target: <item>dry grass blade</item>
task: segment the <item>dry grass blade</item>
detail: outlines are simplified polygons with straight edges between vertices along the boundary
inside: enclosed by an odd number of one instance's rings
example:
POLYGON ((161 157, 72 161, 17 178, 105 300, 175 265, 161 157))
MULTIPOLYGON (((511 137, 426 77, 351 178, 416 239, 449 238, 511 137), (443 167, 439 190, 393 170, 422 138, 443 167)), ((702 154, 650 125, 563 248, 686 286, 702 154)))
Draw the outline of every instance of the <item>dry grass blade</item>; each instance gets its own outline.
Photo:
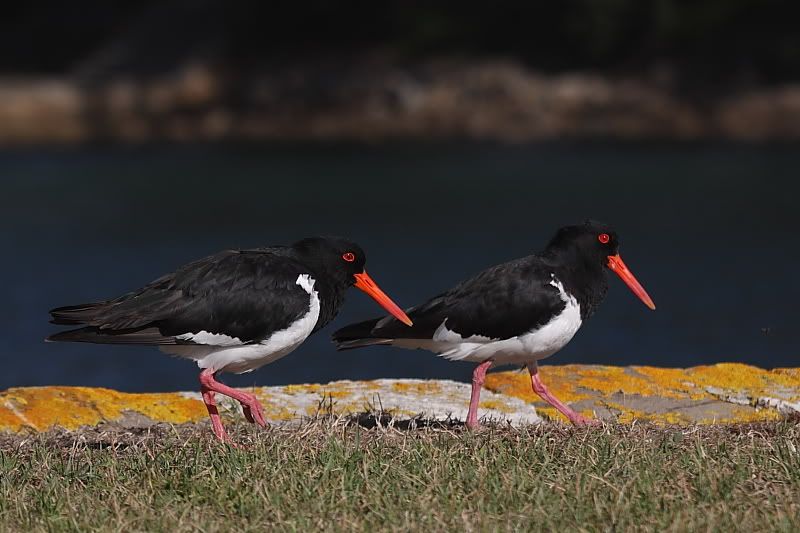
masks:
POLYGON ((205 425, 157 426, 140 430, 88 429, 80 433, 53 431, 39 435, 0 436, 0 531, 100 530, 179 531, 264 530, 510 530, 791 531, 800 529, 800 425, 795 421, 734 426, 665 428, 644 425, 578 429, 553 424, 516 428, 494 424, 472 433, 453 421, 395 420, 388 413, 374 412, 352 417, 318 416, 299 425, 258 431, 247 425, 232 426, 232 436, 245 447, 235 450, 215 443, 205 425))

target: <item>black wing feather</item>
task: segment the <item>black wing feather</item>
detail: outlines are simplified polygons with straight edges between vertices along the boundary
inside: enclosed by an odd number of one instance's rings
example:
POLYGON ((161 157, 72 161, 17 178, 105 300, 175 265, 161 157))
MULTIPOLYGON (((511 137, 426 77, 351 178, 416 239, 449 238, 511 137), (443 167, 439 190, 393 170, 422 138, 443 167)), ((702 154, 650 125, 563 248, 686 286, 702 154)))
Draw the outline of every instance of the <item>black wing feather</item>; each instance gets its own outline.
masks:
POLYGON ((495 339, 507 339, 529 331, 545 324, 564 309, 565 304, 557 287, 552 284, 552 268, 532 256, 492 267, 418 306, 405 310, 414 323, 411 328, 390 317, 369 320, 347 326, 335 332, 333 338, 340 348, 350 348, 379 343, 387 339, 430 339, 445 320, 446 327, 464 337, 479 335, 495 339))
POLYGON ((86 327, 53 335, 47 340, 160 345, 186 343, 176 337, 183 334, 204 331, 235 337, 246 343, 267 338, 272 332, 284 329, 308 312, 309 294, 295 283, 299 274, 308 273, 305 267, 293 259, 271 249, 259 251, 225 251, 188 264, 140 289, 113 300, 58 308, 50 311, 55 324, 82 325, 86 327))
POLYGON ((105 331, 95 327, 85 327, 53 334, 47 338, 47 342, 82 342, 104 344, 162 345, 175 345, 183 342, 173 337, 164 337, 156 327, 137 330, 123 330, 105 331))

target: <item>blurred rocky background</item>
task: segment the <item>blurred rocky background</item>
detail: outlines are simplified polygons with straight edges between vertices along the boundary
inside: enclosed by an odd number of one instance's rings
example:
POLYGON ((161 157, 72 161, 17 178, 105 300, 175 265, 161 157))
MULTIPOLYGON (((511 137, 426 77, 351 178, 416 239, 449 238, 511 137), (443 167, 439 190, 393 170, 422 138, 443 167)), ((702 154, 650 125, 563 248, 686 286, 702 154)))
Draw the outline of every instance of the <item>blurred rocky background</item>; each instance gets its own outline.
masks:
POLYGON ((800 3, 788 1, 570 0, 559 2, 428 2, 404 0, 369 2, 312 0, 286 3, 185 0, 120 2, 77 0, 70 2, 12 2, 0 18, 0 140, 1 144, 68 143, 103 140, 170 141, 279 139, 339 139, 354 140, 459 138, 522 141, 558 138, 610 138, 782 140, 800 138, 800 3))

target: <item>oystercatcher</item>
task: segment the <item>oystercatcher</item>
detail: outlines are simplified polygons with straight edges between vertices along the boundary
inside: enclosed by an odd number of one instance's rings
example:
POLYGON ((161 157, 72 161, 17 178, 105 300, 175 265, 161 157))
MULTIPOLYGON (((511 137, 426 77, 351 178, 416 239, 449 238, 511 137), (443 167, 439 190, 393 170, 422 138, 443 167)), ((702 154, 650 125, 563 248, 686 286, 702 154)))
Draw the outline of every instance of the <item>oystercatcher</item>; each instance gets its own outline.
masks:
POLYGON ((309 335, 323 327, 334 318, 343 302, 345 290, 354 285, 373 298, 401 323, 412 325, 410 319, 375 283, 365 271, 365 254, 357 244, 340 238, 319 237, 300 240, 292 245, 240 250, 227 250, 187 264, 139 289, 111 300, 57 308, 50 311, 53 324, 85 326, 51 335, 47 340, 116 344, 153 345, 168 353, 195 360, 201 369, 200 378, 202 396, 210 416, 214 433, 221 440, 230 442, 216 408, 215 393, 221 393, 239 402, 247 419, 262 426, 266 425, 261 405, 253 395, 228 387, 215 379, 219 372, 246 373, 285 356, 299 346, 309 335))
POLYGON ((588 420, 557 399, 542 382, 538 373, 537 361, 554 354, 566 345, 586 319, 593 314, 606 295, 608 287, 604 270, 608 269, 617 274, 650 309, 655 309, 654 303, 620 257, 618 235, 608 225, 589 220, 583 224, 560 228, 543 252, 491 267, 424 303, 405 310, 414 323, 409 329, 390 316, 352 324, 336 331, 333 337, 340 350, 375 345, 389 345, 405 348, 430 350, 449 360, 479 363, 473 373, 472 393, 466 425, 471 428, 478 426, 477 411, 481 387, 488 369, 493 365, 524 364, 529 370, 533 391, 563 414, 575 425, 586 424, 588 420))

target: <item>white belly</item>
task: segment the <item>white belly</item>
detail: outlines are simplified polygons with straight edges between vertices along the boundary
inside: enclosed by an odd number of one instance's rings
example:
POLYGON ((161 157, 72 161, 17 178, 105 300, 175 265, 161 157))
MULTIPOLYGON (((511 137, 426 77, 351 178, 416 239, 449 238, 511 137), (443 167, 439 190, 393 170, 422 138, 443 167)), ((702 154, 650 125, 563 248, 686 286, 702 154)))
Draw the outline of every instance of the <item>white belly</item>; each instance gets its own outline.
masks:
POLYGON ((477 335, 465 338, 446 327, 446 320, 439 326, 431 339, 395 339, 392 345, 404 348, 418 348, 430 350, 450 360, 460 360, 474 362, 482 362, 492 358, 497 365, 510 364, 523 364, 546 358, 560 350, 570 341, 581 326, 580 306, 575 298, 565 292, 561 283, 554 279, 552 284, 558 288, 566 306, 561 313, 539 328, 509 339, 493 339, 477 335))
POLYGON ((218 335, 202 332, 180 336, 185 340, 192 340, 196 342, 208 342, 208 344, 163 346, 162 351, 195 360, 200 368, 241 374, 251 371, 280 359, 294 350, 311 334, 318 320, 320 312, 320 304, 317 291, 313 290, 314 280, 305 274, 298 277, 297 284, 304 288, 310 294, 310 305, 307 313, 284 329, 275 332, 269 337, 258 343, 243 344, 240 340, 223 335, 218 335))

